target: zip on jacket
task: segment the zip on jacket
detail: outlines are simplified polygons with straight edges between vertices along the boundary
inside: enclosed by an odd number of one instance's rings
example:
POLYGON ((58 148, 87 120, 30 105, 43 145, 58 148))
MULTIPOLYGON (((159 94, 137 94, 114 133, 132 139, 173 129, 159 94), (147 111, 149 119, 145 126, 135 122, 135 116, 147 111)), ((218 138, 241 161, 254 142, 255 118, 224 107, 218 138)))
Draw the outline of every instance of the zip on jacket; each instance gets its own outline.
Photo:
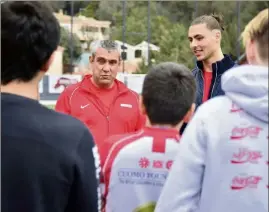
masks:
MULTIPOLYGON (((210 90, 209 95, 210 93, 209 98, 212 98, 216 96, 224 95, 224 93, 222 89, 221 88, 221 77, 223 73, 224 73, 231 68, 235 66, 235 62, 228 55, 224 55, 224 57, 222 60, 212 64, 212 78, 210 90)), ((196 79, 197 84, 196 99, 196 105, 197 107, 201 105, 204 93, 204 86, 203 69, 203 65, 201 61, 197 61, 196 63, 196 67, 193 71, 193 74, 196 79)))
POLYGON ((145 116, 140 113, 139 105, 138 94, 126 87, 122 82, 115 80, 115 84, 118 88, 118 93, 111 104, 107 113, 102 102, 93 90, 91 90, 91 75, 87 75, 81 82, 67 87, 59 97, 56 104, 56 111, 66 113, 75 117, 80 120, 86 125, 92 133, 97 144, 101 144, 108 136, 119 134, 134 132, 140 129, 145 124, 145 116))

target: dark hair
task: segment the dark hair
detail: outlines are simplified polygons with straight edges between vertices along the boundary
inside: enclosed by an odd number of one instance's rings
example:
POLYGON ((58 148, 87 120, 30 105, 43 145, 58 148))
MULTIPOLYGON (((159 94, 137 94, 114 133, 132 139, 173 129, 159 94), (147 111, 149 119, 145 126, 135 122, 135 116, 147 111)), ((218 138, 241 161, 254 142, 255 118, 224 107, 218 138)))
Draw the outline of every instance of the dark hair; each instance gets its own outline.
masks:
POLYGON ((145 107, 146 112, 151 124, 169 124, 174 126, 178 124, 184 117, 190 109, 192 104, 195 100, 196 85, 195 80, 191 72, 188 68, 183 65, 171 62, 165 62, 155 66, 149 71, 144 80, 142 91, 143 103, 145 107))
POLYGON ((192 21, 191 26, 193 25, 202 24, 206 24, 209 29, 212 30, 217 29, 221 31, 225 31, 224 30, 223 16, 219 14, 213 14, 209 15, 204 15, 196 18, 192 21))
POLYGON ((37 1, 8 1, 1 4, 1 80, 1 84, 5 85, 14 80, 26 82, 30 81, 35 77, 42 67, 48 60, 57 47, 60 39, 60 27, 50 8, 45 3, 37 1))

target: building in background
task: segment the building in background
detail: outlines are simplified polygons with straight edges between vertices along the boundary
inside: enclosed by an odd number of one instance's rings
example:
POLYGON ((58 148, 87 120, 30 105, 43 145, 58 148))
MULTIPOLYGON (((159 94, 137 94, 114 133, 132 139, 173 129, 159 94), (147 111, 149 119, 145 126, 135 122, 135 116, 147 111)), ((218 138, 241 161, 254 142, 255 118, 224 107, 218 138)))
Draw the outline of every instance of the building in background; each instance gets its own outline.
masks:
POLYGON ((142 42, 136 45, 135 48, 138 50, 136 51, 141 51, 140 55, 141 53, 141 55, 145 60, 146 66, 148 63, 148 49, 150 49, 150 51, 155 51, 159 52, 160 51, 160 47, 156 46, 156 45, 149 43, 146 41, 142 41, 142 42))
MULTIPOLYGON (((76 69, 74 74, 80 74, 91 73, 90 69, 89 60, 89 55, 88 51, 91 41, 96 40, 100 40, 109 39, 111 21, 100 21, 93 18, 86 17, 81 15, 79 16, 73 16, 73 33, 77 35, 81 43, 82 49, 84 50, 79 60, 75 62, 76 69)), ((121 54, 124 61, 121 66, 121 72, 132 73, 137 72, 140 63, 144 60, 145 64, 148 65, 148 49, 150 46, 150 51, 160 51, 159 47, 152 44, 148 44, 148 42, 144 41, 136 45, 131 45, 118 40, 116 41, 121 47, 121 54)), ((70 33, 71 29, 71 16, 63 14, 62 10, 58 13, 53 13, 59 22, 60 26, 66 28, 70 33)), ((62 74, 61 71, 56 71, 56 67, 52 69, 54 70, 49 73, 52 74, 62 74)), ((59 62, 54 62, 60 67, 59 62)), ((62 70, 62 68, 58 69, 62 70)))
MULTIPOLYGON (((92 40, 101 39, 109 39, 110 28, 111 22, 109 21, 100 21, 93 18, 86 17, 81 15, 79 16, 74 16, 73 19, 73 33, 77 35, 81 42, 82 46, 83 49, 87 49, 90 41, 92 40)), ((69 31, 71 31, 71 16, 63 14, 62 10, 61 9, 59 13, 54 13, 55 16, 59 22, 60 25, 69 31)))

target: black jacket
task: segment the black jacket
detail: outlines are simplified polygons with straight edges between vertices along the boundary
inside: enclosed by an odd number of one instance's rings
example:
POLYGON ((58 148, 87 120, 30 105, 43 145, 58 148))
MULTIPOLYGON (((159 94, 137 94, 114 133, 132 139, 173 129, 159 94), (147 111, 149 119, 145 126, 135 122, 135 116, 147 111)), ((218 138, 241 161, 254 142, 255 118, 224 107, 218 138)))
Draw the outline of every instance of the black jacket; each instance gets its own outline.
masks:
MULTIPOLYGON (((235 66, 237 66, 237 64, 232 60, 230 56, 224 54, 224 58, 222 60, 212 64, 213 75, 212 80, 210 91, 209 99, 217 96, 224 95, 224 92, 221 87, 221 77, 223 73, 235 66)), ((204 86, 203 73, 203 66, 202 61, 197 61, 196 63, 196 67, 194 68, 192 72, 195 78, 197 87, 196 94, 196 102, 195 100, 196 106, 196 110, 202 103, 204 86)), ((188 124, 183 124, 183 125, 180 130, 180 134, 182 134, 187 125, 188 124)))
MULTIPOLYGON (((212 98, 217 96, 224 95, 224 93, 221 87, 221 77, 223 73, 235 66, 235 62, 228 55, 224 55, 224 57, 222 60, 212 64, 212 68, 213 74, 211 86, 210 90, 210 94, 209 98, 212 98)), ((196 67, 192 72, 196 80, 197 85, 196 98, 196 107, 198 107, 202 104, 203 94, 204 85, 203 74, 203 65, 201 61, 197 61, 196 63, 196 67)))
POLYGON ((1 105, 2 109, 1 118, 1 204, 1 212, 84 212, 89 211, 94 212, 98 212, 98 182, 96 177, 98 160, 93 150, 94 146, 93 139, 88 130, 81 122, 70 116, 64 115, 48 109, 41 105, 36 101, 23 97, 5 93, 1 93, 1 105))

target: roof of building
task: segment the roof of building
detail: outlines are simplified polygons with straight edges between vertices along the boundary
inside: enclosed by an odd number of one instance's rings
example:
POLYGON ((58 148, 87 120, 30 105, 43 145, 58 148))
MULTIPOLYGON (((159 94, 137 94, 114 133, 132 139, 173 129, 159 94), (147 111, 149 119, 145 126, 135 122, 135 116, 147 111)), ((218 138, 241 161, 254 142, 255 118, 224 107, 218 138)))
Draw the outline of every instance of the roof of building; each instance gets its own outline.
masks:
MULTIPOLYGON (((109 21, 102 21, 94 19, 94 18, 82 16, 73 16, 73 23, 76 24, 86 25, 89 26, 101 28, 99 27, 108 28, 109 28, 111 24, 111 22, 109 21)), ((69 24, 71 21, 71 16, 64 14, 61 12, 57 13, 54 13, 55 16, 60 23, 65 24, 63 23, 69 24)))

